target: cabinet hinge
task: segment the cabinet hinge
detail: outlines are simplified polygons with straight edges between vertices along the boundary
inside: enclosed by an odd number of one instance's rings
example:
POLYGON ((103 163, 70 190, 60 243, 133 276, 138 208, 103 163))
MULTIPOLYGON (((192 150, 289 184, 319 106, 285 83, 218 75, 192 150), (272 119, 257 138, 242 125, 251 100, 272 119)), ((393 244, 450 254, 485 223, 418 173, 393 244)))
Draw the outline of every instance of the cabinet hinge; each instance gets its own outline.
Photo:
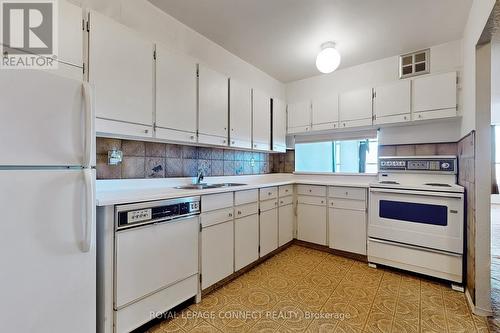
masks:
POLYGON ((258 211, 258 215, 261 215, 261 209, 259 207, 258 211))
POLYGON ((376 91, 373 91, 372 96, 374 98, 376 98, 376 91))
POLYGON ((153 52, 153 59, 156 60, 157 58, 157 54, 155 49, 153 52))
POLYGON ((87 20, 86 25, 86 31, 89 32, 90 32, 90 20, 87 20))
POLYGON ((200 286, 202 283, 202 275, 200 272, 199 277, 200 286))
POLYGON ((261 249, 261 246, 259 244, 258 248, 258 252, 260 256, 261 249))
POLYGON ((156 128, 157 128, 156 122, 153 122, 153 131, 156 132, 156 128))
POLYGON ((85 76, 86 68, 85 63, 81 64, 84 65, 82 67, 83 73, 85 76))
POLYGON ((82 18, 82 30, 85 31, 85 19, 82 18))
MULTIPOLYGON (((199 227, 199 231, 202 232, 202 226, 200 222, 199 227)), ((201 275, 200 274, 200 276, 201 276, 201 275)))

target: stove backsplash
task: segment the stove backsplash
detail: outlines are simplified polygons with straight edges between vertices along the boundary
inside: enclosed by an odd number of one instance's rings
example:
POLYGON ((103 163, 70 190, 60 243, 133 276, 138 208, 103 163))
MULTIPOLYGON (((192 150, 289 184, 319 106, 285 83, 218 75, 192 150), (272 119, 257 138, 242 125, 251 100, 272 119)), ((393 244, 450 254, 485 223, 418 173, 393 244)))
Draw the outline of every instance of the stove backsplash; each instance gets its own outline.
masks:
POLYGON ((200 169, 208 176, 264 174, 282 172, 293 172, 294 161, 292 152, 277 154, 254 152, 235 150, 160 143, 106 138, 96 138, 97 164, 97 179, 146 178, 189 177, 194 177, 200 169), (115 165, 108 165, 108 152, 114 149, 121 150, 123 154, 123 160, 121 164, 115 165))
POLYGON ((378 156, 421 156, 444 155, 451 155, 456 156, 458 153, 458 143, 441 143, 419 144, 391 145, 379 145, 378 156))

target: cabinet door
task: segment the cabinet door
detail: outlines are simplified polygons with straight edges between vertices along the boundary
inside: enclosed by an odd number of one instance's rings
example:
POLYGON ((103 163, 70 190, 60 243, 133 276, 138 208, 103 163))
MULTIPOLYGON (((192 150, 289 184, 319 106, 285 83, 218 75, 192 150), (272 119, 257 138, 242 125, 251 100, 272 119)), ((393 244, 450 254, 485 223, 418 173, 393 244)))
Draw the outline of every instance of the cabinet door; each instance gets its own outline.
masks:
POLYGON ((204 135, 228 138, 228 78, 224 75, 202 65, 199 65, 199 118, 198 122, 199 128, 199 133, 204 135))
POLYGON ((58 1, 58 8, 59 12, 58 21, 58 60, 64 63, 73 65, 81 68, 83 65, 83 42, 82 19, 83 13, 82 8, 66 1, 58 1))
POLYGON ((279 209, 279 240, 278 245, 281 246, 289 242, 293 239, 293 224, 294 220, 293 211, 293 206, 291 203, 290 205, 280 206, 279 209))
POLYGON ((368 88, 364 89, 346 92, 339 95, 339 116, 340 122, 347 122, 360 120, 369 119, 371 125, 372 111, 372 88, 368 88))
POLYGON ((404 80, 375 88, 374 109, 374 123, 378 124, 385 123, 390 123, 410 120, 411 106, 410 94, 411 92, 411 80, 404 80))
POLYGON ((297 224, 298 222, 297 239, 321 245, 326 245, 326 222, 327 214, 326 207, 299 203, 297 209, 297 224))
POLYGON ((337 128, 338 124, 338 94, 333 94, 325 98, 317 99, 313 100, 312 105, 312 121, 313 129, 317 129, 321 130, 326 129, 337 128))
POLYGON ((299 131, 306 131, 310 130, 311 122, 311 104, 309 100, 304 102, 292 103, 288 104, 288 132, 290 133, 295 132, 295 128, 299 131))
POLYGON ((366 255, 366 241, 367 243, 366 232, 367 227, 366 223, 367 219, 365 211, 341 209, 334 208, 329 210, 329 247, 334 249, 366 255))
MULTIPOLYGON (((166 47, 160 44, 156 44, 156 125, 161 128, 169 129, 191 133, 196 133, 197 121, 196 90, 197 80, 196 75, 197 67, 197 63, 195 59, 186 55, 178 54, 170 50, 166 47)), ((160 139, 172 139, 176 141, 177 138, 170 138, 167 136, 160 139)))
POLYGON ((455 71, 450 73, 431 75, 414 79, 413 82, 413 100, 414 106, 413 111, 415 112, 430 111, 444 109, 456 109, 457 103, 457 85, 456 80, 457 76, 455 71))
POLYGON ((286 104, 281 100, 274 97, 272 103, 273 127, 272 133, 273 137, 273 144, 272 151, 285 152, 286 150, 286 104))
POLYGON ((255 214, 243 218, 235 219, 235 246, 234 250, 235 254, 235 271, 236 271, 250 264, 259 258, 259 254, 258 250, 259 244, 259 216, 255 214))
POLYGON ((276 208, 261 212, 260 218, 260 258, 278 248, 278 209, 276 208))
POLYGON ((253 148, 263 150, 270 150, 271 130, 271 100, 268 95, 264 93, 254 89, 253 92, 253 148))
POLYGON ((96 12, 90 12, 89 60, 89 80, 94 87, 95 109, 97 117, 107 119, 152 126, 153 106, 153 43, 144 39, 128 28, 96 12))
POLYGON ((236 80, 232 79, 230 81, 230 109, 230 130, 229 134, 231 147, 246 148, 251 148, 252 134, 252 95, 251 88, 236 80))
POLYGON ((232 220, 226 222, 206 227, 202 229, 201 245, 202 251, 202 288, 203 290, 233 273, 234 243, 234 224, 232 220))

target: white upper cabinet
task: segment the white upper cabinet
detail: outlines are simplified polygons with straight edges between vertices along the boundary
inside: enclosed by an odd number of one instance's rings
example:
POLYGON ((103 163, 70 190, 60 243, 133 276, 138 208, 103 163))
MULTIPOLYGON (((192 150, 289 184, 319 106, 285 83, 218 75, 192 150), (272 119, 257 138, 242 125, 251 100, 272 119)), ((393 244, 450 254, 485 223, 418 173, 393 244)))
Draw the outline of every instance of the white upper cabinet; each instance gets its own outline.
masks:
POLYGON ((273 144, 272 151, 285 152, 286 150, 286 104, 281 100, 274 97, 272 103, 273 127, 272 131, 273 139, 273 144))
POLYGON ((79 67, 83 67, 83 35, 82 24, 83 12, 82 8, 66 1, 58 1, 58 8, 59 13, 58 18, 58 61, 79 67))
POLYGON ((333 94, 327 97, 318 99, 314 99, 312 102, 312 130, 321 130, 334 129, 338 127, 338 122, 339 118, 338 111, 338 94, 333 94))
POLYGON ((253 148, 260 150, 270 150, 271 130, 271 100, 270 96, 258 90, 253 89, 253 148))
POLYGON ((219 145, 227 145, 228 131, 228 77, 209 68, 203 65, 199 65, 198 91, 199 111, 198 125, 199 135, 198 139, 200 143, 219 145))
POLYGON ((341 128, 349 127, 366 126, 372 125, 372 88, 366 88, 368 89, 363 89, 346 92, 339 95, 339 119, 341 128))
POLYGON ((413 80, 413 104, 414 120, 420 120, 456 116, 457 108, 457 76, 456 72, 451 72, 442 74, 432 75, 417 78, 413 80))
POLYGON ((96 122, 96 131, 101 132, 107 132, 113 134, 131 135, 130 126, 136 125, 145 129, 134 133, 132 135, 152 137, 153 111, 153 52, 154 46, 152 42, 144 39, 133 31, 105 16, 92 11, 90 15, 89 60, 89 81, 94 87, 95 106, 96 116, 105 122, 96 122), (127 124, 125 133, 115 133, 122 127, 111 125, 107 128, 105 123, 110 120, 123 122, 127 124))
POLYGON ((290 103, 288 105, 288 133, 293 133, 309 131, 311 130, 311 104, 309 100, 304 102, 290 103))
POLYGON ((411 80, 402 80, 375 88, 374 109, 373 108, 374 118, 374 124, 380 124, 401 122, 410 121, 411 119, 411 80))
POLYGON ((197 107, 196 103, 197 93, 197 61, 191 57, 173 52, 161 44, 156 44, 156 138, 185 142, 196 142, 197 118, 197 107))
POLYGON ((230 97, 230 117, 229 115, 230 123, 230 130, 229 135, 230 141, 229 145, 232 147, 243 148, 252 148, 252 95, 251 88, 236 80, 230 78, 230 91, 229 89, 230 97))

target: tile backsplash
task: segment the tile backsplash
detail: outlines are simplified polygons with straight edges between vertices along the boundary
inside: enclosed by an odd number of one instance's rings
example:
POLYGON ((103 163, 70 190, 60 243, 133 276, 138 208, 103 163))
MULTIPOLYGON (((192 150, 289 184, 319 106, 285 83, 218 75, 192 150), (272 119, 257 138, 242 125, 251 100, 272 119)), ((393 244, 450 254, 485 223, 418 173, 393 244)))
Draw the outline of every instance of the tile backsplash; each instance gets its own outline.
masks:
POLYGON ((379 145, 378 156, 421 156, 444 155, 451 155, 456 156, 458 153, 458 144, 453 142, 449 143, 441 143, 419 144, 391 145, 379 145))
POLYGON ((97 138, 96 142, 97 162, 97 179, 139 178, 191 177, 195 177, 199 169, 207 176, 239 175, 262 174, 277 172, 293 172, 294 161, 293 152, 285 154, 277 154, 204 147, 198 147, 181 145, 105 138, 97 138), (123 162, 118 165, 107 165, 107 152, 114 149, 123 151, 123 162))

